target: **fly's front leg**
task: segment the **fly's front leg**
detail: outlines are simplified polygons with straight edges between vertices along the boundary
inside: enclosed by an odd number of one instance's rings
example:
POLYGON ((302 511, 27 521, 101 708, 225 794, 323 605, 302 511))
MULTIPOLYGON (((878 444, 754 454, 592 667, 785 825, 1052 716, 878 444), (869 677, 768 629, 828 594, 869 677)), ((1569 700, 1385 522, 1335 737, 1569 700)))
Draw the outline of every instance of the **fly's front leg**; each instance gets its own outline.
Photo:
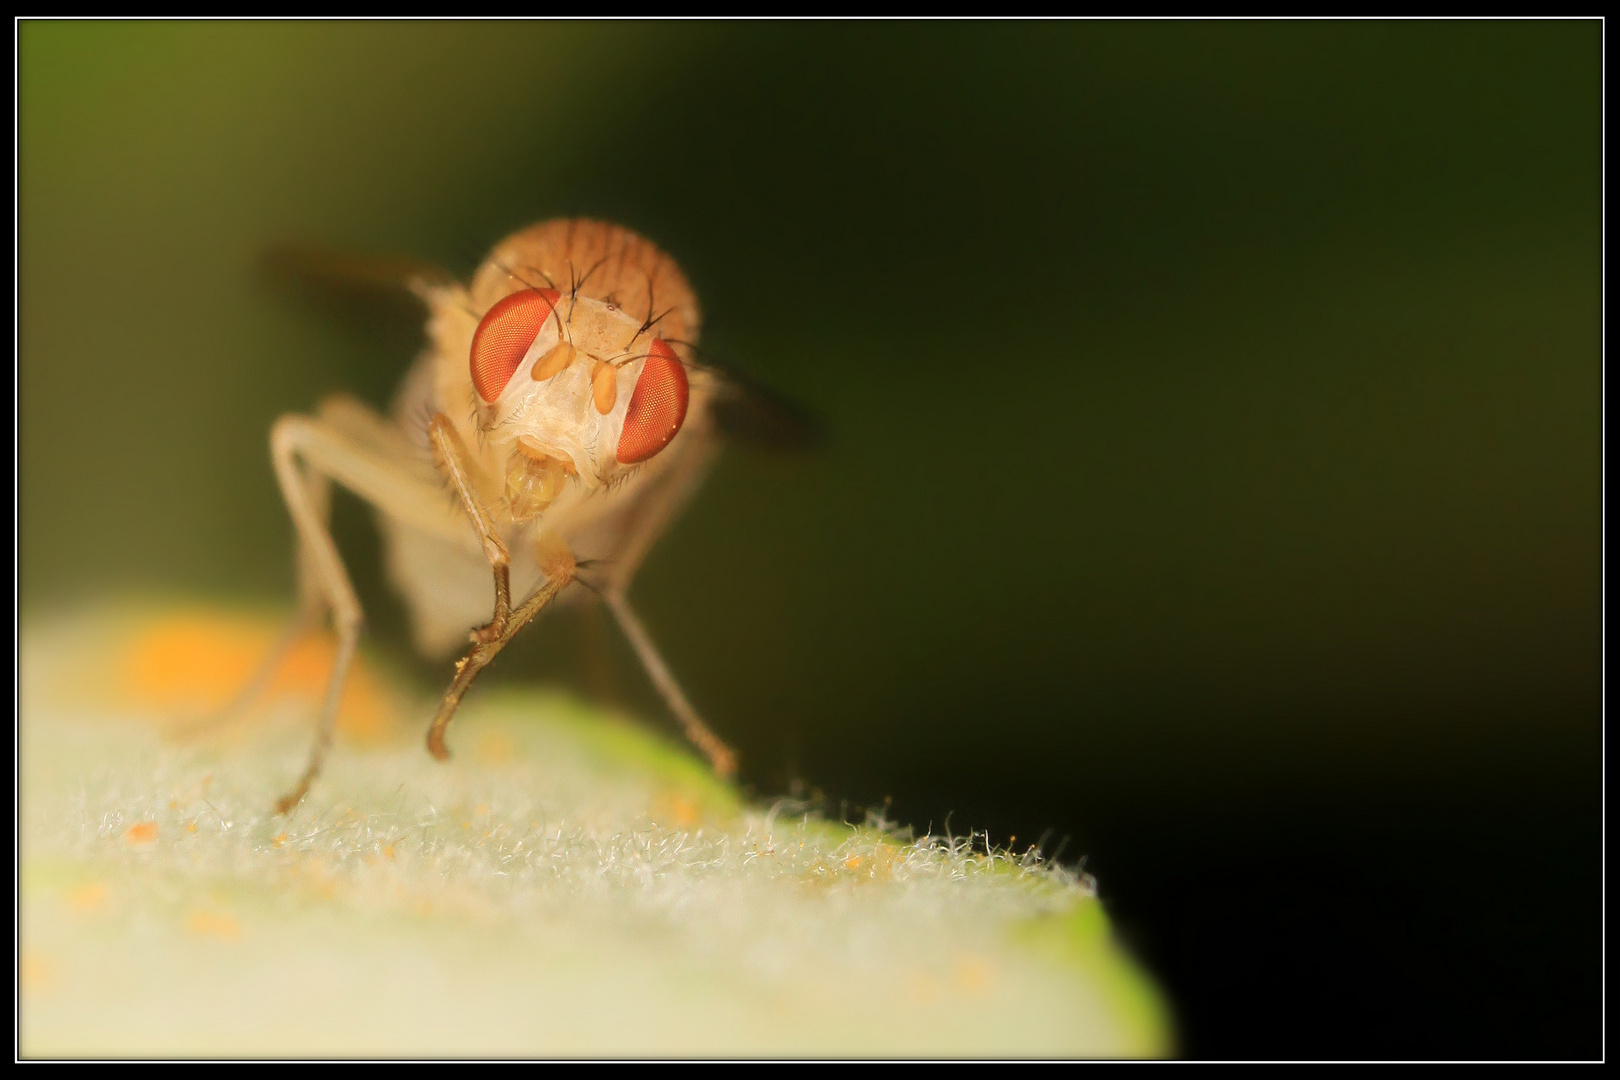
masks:
POLYGON ((495 592, 494 612, 490 623, 472 632, 471 639, 476 645, 487 645, 499 639, 504 632, 511 615, 510 604, 509 552, 496 530, 479 496, 473 464, 450 419, 444 413, 437 413, 429 421, 429 438, 438 468, 451 482, 462 506, 478 534, 493 572, 495 592))
POLYGON ((486 640, 477 640, 470 654, 458 662, 453 680, 427 733, 427 746, 430 753, 442 762, 451 756, 444 740, 444 732, 468 689, 478 674, 532 618, 573 580, 577 569, 574 556, 564 543, 551 534, 543 534, 536 542, 536 558, 545 575, 540 587, 505 619, 499 633, 486 640))

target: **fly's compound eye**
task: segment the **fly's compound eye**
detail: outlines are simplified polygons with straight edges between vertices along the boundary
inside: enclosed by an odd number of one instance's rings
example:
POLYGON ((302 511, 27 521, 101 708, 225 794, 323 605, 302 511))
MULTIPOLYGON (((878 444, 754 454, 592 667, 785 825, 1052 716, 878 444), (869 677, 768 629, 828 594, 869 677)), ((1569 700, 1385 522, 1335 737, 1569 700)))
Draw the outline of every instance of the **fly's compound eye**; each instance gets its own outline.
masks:
POLYGON ((494 402, 502 392, 550 316, 560 294, 553 289, 527 289, 508 296, 495 304, 482 318, 474 333, 470 354, 470 373, 475 388, 483 402, 494 402))
POLYGON ((689 387, 684 367, 670 346, 661 339, 655 339, 631 396, 616 453, 618 462, 628 465, 647 460, 664 448, 674 437, 683 423, 688 407, 689 387))

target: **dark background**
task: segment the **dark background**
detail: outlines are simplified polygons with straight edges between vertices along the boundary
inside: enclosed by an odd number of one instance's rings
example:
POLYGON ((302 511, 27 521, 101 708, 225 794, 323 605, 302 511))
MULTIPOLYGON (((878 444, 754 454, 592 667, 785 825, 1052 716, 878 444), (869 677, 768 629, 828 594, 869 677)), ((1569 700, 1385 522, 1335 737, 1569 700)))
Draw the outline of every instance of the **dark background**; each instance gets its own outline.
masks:
MULTIPOLYGON (((639 607, 695 702, 738 748, 756 794, 805 789, 852 816, 886 805, 889 818, 1084 857, 1123 936, 1168 990, 1186 1055, 1222 1057, 1596 1057, 1600 1038, 1601 24, 1590 22, 879 24, 22 24, 19 30, 21 590, 24 613, 130 589, 290 601, 290 533, 266 459, 269 422, 340 387, 383 405, 414 349, 415 328, 311 313, 263 287, 253 255, 278 240, 427 258, 466 274, 503 234, 544 217, 588 213, 637 227, 685 265, 707 310, 706 347, 820 412, 832 436, 823 453, 791 460, 732 453, 638 580, 639 607)), ((401 607, 381 581, 369 517, 350 500, 337 513, 378 651, 409 665, 401 607)), ((580 680, 580 620, 559 614, 506 655, 492 679, 580 680)), ((658 724, 669 724, 624 648, 617 649, 616 692, 658 724)), ((426 693, 448 670, 414 665, 426 693)))

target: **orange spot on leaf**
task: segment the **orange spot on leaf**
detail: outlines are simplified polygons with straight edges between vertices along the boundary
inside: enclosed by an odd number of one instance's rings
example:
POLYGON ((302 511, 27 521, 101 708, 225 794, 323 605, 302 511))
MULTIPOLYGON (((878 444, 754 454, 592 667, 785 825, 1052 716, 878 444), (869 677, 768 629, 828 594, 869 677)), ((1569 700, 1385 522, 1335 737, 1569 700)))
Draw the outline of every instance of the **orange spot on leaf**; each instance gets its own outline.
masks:
POLYGON ((36 990, 44 988, 54 982, 55 974, 54 967, 48 962, 37 954, 26 953, 21 957, 19 975, 23 988, 36 990))
POLYGON ((988 989, 991 981, 991 970, 983 961, 972 957, 962 957, 957 960, 952 971, 953 980, 959 988, 972 994, 981 994, 988 989))
POLYGON ((252 673, 254 663, 270 644, 271 634, 239 621, 203 616, 175 616, 158 620, 143 629, 127 648, 122 665, 122 689, 140 704, 205 708, 222 706, 252 673))
POLYGON ((689 828, 697 824, 701 817, 700 808, 696 801, 682 794, 670 792, 659 797, 653 808, 654 819, 662 823, 678 828, 689 828))
POLYGON ((104 906, 109 894, 109 888, 105 882, 94 882, 75 889, 67 895, 68 902, 75 910, 85 913, 93 912, 104 906))
POLYGON ((156 821, 143 821, 130 826, 124 835, 125 842, 132 845, 156 841, 158 834, 158 827, 156 821))
POLYGON ((499 733, 491 733, 483 737, 477 745, 476 756, 481 763, 488 765, 501 764, 511 761, 515 756, 516 748, 510 737, 499 733))
POLYGON ((189 913, 186 924, 188 931, 196 936, 229 941, 237 939, 241 931, 240 924, 233 918, 228 915, 201 910, 189 913))
MULTIPOLYGON (((127 645, 117 666, 117 694, 134 705, 162 711, 204 712, 226 706, 247 684, 275 642, 277 632, 270 623, 243 617, 200 613, 160 617, 141 628, 127 645)), ((335 657, 335 638, 323 632, 307 635, 290 650, 269 680, 264 696, 267 701, 296 698, 318 705, 335 657)), ((357 661, 349 672, 336 726, 344 734, 364 739, 381 737, 390 725, 392 715, 383 688, 363 662, 357 661)))

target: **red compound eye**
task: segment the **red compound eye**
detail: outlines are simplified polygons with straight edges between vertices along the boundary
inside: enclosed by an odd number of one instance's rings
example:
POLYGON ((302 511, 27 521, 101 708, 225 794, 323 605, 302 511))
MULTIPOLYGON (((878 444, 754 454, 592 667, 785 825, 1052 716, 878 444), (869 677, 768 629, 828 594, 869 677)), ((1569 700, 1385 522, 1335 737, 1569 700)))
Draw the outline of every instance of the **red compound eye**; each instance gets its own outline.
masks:
POLYGON ((631 397, 616 455, 619 462, 627 465, 643 461, 655 455, 669 443, 680 429, 688 408, 689 388, 684 368, 669 345, 655 338, 631 397))
POLYGON ((470 354, 470 371, 474 386, 483 401, 492 402, 498 398, 550 316, 560 293, 551 289, 527 289, 506 297, 494 305, 483 317, 474 333, 470 354))

